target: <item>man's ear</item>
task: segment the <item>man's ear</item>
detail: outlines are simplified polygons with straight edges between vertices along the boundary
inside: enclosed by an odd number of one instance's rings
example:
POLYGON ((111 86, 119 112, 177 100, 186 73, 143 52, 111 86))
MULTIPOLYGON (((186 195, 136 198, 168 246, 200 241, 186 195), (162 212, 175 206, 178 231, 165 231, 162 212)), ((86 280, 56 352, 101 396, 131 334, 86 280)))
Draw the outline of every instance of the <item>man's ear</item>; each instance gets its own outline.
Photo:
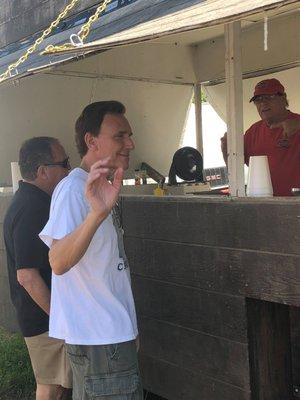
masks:
POLYGON ((88 131, 85 135, 84 139, 88 150, 94 151, 98 150, 98 144, 95 136, 94 136, 89 132, 88 131))
POLYGON ((37 170, 37 174, 36 172, 37 178, 43 179, 43 180, 48 178, 47 169, 47 167, 46 166, 40 165, 37 170))

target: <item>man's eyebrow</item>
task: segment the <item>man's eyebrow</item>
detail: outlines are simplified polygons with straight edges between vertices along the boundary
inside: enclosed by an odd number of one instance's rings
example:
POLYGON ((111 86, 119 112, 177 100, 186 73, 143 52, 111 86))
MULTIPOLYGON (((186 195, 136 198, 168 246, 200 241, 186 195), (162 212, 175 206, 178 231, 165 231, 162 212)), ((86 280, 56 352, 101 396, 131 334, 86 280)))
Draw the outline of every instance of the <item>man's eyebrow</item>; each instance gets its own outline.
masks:
POLYGON ((134 135, 133 134, 133 133, 131 130, 129 134, 128 132, 128 131, 125 130, 121 130, 116 133, 118 134, 122 134, 123 135, 128 134, 130 136, 134 135))

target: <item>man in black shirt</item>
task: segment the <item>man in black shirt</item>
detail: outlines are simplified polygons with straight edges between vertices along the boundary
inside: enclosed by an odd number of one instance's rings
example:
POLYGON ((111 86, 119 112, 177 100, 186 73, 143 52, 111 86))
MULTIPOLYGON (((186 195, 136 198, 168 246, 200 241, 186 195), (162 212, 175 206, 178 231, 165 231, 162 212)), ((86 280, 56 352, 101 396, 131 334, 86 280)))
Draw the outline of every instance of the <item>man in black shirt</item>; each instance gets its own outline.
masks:
POLYGON ((52 400, 64 397, 66 392, 63 388, 71 388, 71 374, 67 359, 65 355, 64 342, 59 340, 48 337, 49 323, 51 276, 51 270, 48 259, 48 247, 40 240, 38 235, 48 220, 49 214, 51 195, 58 182, 66 176, 70 168, 68 157, 57 139, 48 137, 38 137, 27 140, 22 146, 19 155, 20 170, 23 180, 11 203, 4 220, 4 237, 7 254, 8 269, 11 297, 17 312, 17 318, 28 348, 37 384, 36 400, 52 400))

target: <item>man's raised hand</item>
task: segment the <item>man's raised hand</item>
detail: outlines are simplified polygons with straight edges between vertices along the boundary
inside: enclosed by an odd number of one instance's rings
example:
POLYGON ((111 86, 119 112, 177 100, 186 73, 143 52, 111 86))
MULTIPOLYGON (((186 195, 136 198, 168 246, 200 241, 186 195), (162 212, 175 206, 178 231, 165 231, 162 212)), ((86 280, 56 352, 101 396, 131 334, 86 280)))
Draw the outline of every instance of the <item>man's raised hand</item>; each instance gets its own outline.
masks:
POLYGON ((110 165, 110 158, 105 158, 107 159, 100 160, 93 164, 89 173, 86 185, 85 195, 91 207, 91 211, 97 216, 101 218, 106 218, 117 201, 122 183, 124 172, 122 168, 118 168, 114 171, 112 183, 109 180, 112 169, 110 165))

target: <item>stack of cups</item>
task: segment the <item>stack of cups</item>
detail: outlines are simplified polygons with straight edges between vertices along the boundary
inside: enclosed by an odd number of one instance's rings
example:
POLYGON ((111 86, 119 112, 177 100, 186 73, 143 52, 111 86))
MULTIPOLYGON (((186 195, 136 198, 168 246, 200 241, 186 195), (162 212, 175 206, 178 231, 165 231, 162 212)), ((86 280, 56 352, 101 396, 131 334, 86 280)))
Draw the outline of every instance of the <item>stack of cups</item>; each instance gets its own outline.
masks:
POLYGON ((19 186, 19 181, 22 180, 22 176, 21 175, 19 166, 18 162, 11 162, 11 171, 12 177, 13 193, 14 193, 18 190, 19 186))
POLYGON ((258 197, 273 197, 273 191, 268 161, 268 156, 252 156, 250 158, 248 176, 247 192, 247 196, 258 197))

